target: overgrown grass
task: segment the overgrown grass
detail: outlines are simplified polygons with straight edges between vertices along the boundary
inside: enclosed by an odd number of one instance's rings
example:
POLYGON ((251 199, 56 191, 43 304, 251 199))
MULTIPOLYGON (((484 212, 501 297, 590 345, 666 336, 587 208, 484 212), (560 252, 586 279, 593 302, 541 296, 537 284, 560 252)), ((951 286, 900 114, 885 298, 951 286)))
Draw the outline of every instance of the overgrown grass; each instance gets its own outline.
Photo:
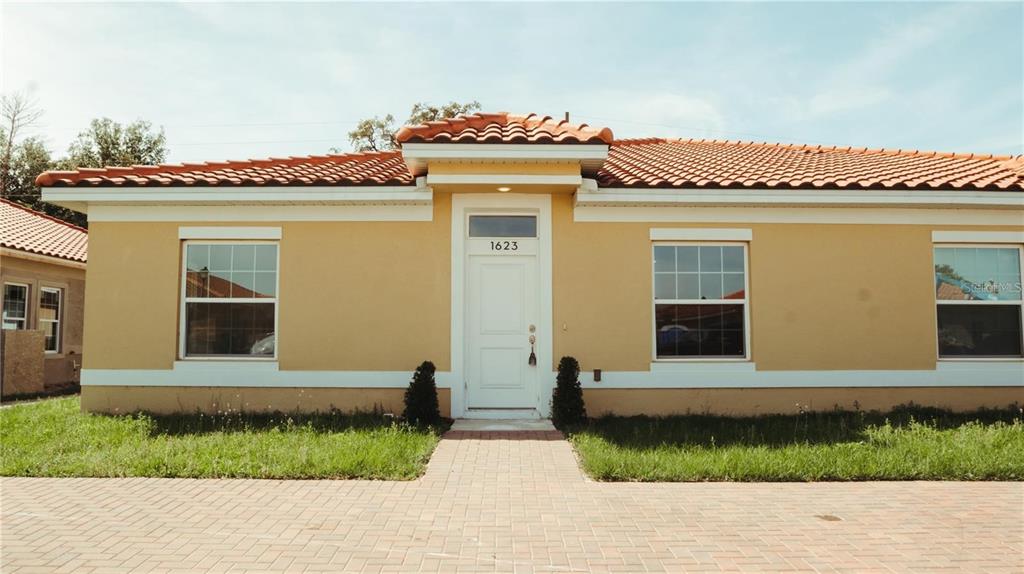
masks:
POLYGON ((163 416, 141 414, 113 416, 80 413, 78 396, 13 406, 0 410, 0 476, 96 477, 225 477, 309 479, 316 478, 411 479, 420 475, 439 438, 440 429, 419 429, 387 421, 382 416, 369 414, 350 415, 334 414, 298 416, 234 414, 214 416, 196 414, 163 416))
POLYGON ((1024 480, 1024 423, 1018 407, 957 415, 943 410, 906 407, 887 414, 855 412, 833 412, 739 418, 693 415, 660 418, 638 417, 605 417, 570 432, 570 438, 580 456, 584 470, 595 479, 613 481, 811 481, 884 480, 1024 480))

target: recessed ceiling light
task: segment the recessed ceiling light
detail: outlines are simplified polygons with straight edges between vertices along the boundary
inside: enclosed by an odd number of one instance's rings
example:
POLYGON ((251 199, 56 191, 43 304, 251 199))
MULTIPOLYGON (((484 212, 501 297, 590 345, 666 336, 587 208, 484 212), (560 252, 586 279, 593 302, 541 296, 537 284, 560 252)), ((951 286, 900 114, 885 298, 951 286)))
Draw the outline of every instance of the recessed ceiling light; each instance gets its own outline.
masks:
POLYGON ((502 186, 497 188, 497 191, 502 192, 508 192, 512 189, 511 188, 506 186, 502 186))

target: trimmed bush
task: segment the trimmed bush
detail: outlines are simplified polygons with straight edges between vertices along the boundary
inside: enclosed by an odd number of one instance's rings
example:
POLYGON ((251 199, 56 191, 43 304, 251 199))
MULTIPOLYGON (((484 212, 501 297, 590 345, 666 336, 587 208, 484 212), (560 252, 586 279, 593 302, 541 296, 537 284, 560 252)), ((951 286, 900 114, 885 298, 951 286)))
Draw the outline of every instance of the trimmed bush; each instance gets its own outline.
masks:
POLYGON ((416 370, 404 396, 405 408, 403 418, 410 423, 418 425, 435 425, 441 423, 437 390, 435 379, 435 365, 430 361, 424 361, 416 370))
POLYGON ((560 429, 582 424, 586 422, 587 416, 579 377, 580 369, 578 361, 572 357, 567 356, 561 358, 558 368, 558 373, 552 399, 552 407, 551 411, 553 424, 560 429))

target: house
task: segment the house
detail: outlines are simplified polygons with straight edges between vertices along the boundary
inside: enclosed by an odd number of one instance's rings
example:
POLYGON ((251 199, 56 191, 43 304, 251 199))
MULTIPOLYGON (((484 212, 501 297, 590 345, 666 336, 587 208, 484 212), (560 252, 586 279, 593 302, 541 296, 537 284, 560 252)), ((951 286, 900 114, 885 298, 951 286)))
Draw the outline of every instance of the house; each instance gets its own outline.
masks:
POLYGON ((3 285, 2 304, 2 330, 0 334, 0 393, 3 397, 42 394, 66 389, 77 385, 82 361, 82 342, 88 231, 5 199, 0 199, 0 281, 3 285))
POLYGON ((46 201, 88 213, 91 237, 82 405, 89 411, 299 410, 401 408, 403 391, 416 364, 429 359, 437 365, 442 411, 455 417, 546 416, 558 358, 570 354, 578 359, 590 414, 700 412, 742 414, 840 408, 885 409, 909 402, 966 410, 1024 402, 1020 279, 1024 228, 1024 157, 656 138, 616 141, 611 130, 538 116, 481 113, 401 129, 397 151, 44 173, 37 179, 46 201))

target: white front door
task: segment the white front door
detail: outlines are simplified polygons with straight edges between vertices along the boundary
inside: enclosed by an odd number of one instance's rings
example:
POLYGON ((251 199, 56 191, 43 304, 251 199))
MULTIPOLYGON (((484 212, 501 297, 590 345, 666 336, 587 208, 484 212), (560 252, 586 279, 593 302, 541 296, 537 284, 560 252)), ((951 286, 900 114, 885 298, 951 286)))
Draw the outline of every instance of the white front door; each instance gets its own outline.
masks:
POLYGON ((537 377, 539 368, 530 362, 531 353, 536 353, 530 337, 536 339, 539 320, 538 243, 536 237, 493 237, 483 238, 470 236, 467 240, 468 274, 466 303, 467 405, 468 409, 535 409, 538 405, 537 377))

